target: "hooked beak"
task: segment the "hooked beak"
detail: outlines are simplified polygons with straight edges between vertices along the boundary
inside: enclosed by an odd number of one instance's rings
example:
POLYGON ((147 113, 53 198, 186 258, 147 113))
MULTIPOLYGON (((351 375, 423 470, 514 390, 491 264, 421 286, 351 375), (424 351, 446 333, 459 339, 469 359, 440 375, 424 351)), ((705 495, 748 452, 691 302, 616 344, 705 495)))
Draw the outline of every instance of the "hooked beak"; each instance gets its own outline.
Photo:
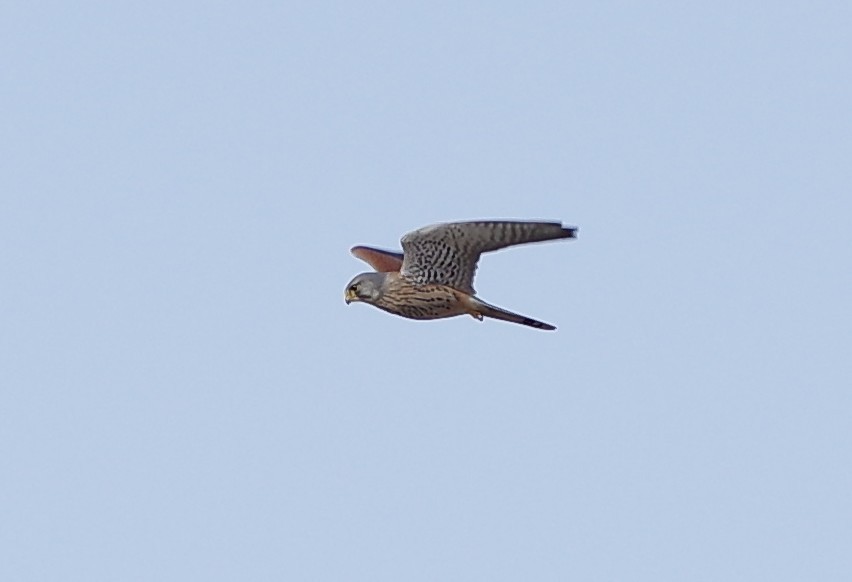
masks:
POLYGON ((344 295, 344 299, 346 304, 348 305, 349 304, 353 301, 357 301, 357 297, 353 291, 348 289, 347 290, 344 295))

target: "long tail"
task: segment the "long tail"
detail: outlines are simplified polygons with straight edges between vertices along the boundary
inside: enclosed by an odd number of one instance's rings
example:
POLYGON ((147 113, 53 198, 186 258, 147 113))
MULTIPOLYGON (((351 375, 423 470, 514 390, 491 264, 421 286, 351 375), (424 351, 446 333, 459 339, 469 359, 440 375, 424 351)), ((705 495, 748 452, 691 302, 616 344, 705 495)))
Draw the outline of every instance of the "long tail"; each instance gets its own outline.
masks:
POLYGON ((471 314, 475 317, 479 316, 479 320, 483 316, 519 324, 543 330, 556 330, 555 326, 515 313, 511 312, 487 303, 473 296, 469 296, 470 303, 473 311, 471 314))

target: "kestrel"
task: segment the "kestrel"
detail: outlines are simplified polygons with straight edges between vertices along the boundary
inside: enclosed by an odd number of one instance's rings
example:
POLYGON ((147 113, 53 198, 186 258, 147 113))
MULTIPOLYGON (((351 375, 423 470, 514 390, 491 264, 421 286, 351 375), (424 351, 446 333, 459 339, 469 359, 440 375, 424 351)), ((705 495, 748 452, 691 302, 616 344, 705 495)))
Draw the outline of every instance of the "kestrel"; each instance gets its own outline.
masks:
POLYGON ((488 304, 475 296, 473 281, 478 261, 482 253, 520 244, 575 238, 577 229, 554 222, 476 221, 438 224, 421 228, 402 236, 401 243, 404 252, 400 253, 362 246, 353 247, 351 251, 354 256, 370 264, 377 271, 359 274, 346 286, 345 299, 347 304, 354 301, 368 303, 390 313, 411 319, 424 320, 444 318, 467 314, 479 320, 488 317, 520 324, 544 330, 555 330, 555 326, 488 304))

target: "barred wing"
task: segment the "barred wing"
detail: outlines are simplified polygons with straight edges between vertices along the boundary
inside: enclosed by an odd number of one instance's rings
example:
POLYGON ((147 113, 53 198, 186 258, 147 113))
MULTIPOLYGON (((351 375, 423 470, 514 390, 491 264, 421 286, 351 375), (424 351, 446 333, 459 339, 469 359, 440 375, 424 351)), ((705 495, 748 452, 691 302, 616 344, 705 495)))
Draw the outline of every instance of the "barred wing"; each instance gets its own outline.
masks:
POLYGON ((464 292, 474 294, 473 281, 480 254, 515 245, 576 237, 576 228, 565 227, 557 222, 482 221, 439 224, 425 227, 406 234, 401 241, 404 253, 401 274, 420 284, 435 283, 447 285, 464 292))

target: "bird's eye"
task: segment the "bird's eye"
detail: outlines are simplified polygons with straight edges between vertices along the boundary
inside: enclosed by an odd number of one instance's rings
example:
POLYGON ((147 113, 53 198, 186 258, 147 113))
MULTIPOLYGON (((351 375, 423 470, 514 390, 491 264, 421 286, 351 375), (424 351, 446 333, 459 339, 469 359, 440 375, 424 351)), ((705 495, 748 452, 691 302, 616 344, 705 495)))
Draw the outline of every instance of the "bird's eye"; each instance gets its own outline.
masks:
POLYGON ((350 292, 355 293, 357 290, 357 285, 352 285, 349 289, 350 292))

